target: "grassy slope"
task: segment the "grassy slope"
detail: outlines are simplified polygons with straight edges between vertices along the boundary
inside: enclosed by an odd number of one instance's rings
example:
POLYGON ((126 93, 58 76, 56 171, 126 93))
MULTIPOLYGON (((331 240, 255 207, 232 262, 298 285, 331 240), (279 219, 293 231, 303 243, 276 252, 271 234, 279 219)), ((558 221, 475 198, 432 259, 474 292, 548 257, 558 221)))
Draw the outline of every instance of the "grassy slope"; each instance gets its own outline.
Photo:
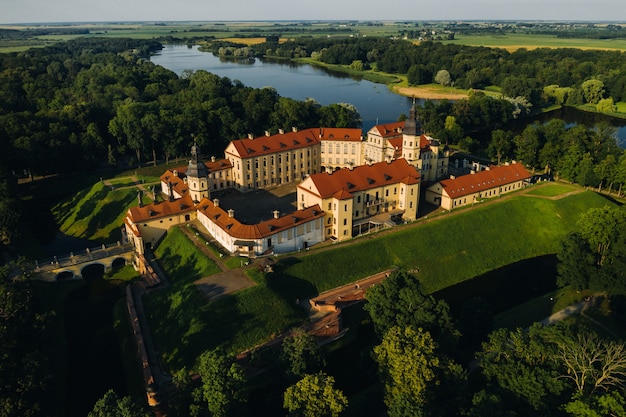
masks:
POLYGON ((156 292, 145 298, 146 310, 149 314, 153 335, 167 366, 177 369, 184 365, 190 366, 196 358, 205 350, 221 346, 233 352, 238 352, 265 340, 304 319, 302 313, 264 284, 262 275, 255 273, 253 277, 260 285, 239 292, 233 295, 208 303, 195 288, 193 282, 198 279, 219 272, 218 268, 200 252, 182 233, 178 228, 172 228, 156 251, 159 261, 168 274, 172 288, 156 292))
POLYGON ((279 269, 276 279, 283 282, 294 296, 305 287, 302 282, 308 283, 309 292, 305 294, 300 293, 300 297, 315 295, 316 291, 323 291, 393 266, 419 271, 418 276, 430 293, 505 265, 524 259, 556 252, 560 238, 573 229, 579 215, 592 207, 600 207, 611 203, 590 191, 557 200, 553 200, 519 196, 499 203, 478 207, 416 227, 405 228, 378 238, 365 238, 360 242, 328 252, 315 253, 303 257, 279 269))
POLYGON ((110 242, 120 239, 120 230, 127 209, 136 202, 137 189, 133 188, 112 190, 100 182, 96 182, 91 188, 86 188, 76 194, 72 197, 57 204, 52 208, 52 212, 60 231, 67 235, 102 242, 110 242))

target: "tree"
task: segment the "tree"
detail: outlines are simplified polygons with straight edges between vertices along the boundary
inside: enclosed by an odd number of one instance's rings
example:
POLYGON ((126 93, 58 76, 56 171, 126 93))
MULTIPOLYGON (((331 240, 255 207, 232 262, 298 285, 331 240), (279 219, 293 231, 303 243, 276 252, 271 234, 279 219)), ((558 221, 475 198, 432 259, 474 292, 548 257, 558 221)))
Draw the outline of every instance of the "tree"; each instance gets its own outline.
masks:
POLYGON ((596 258, 596 262, 598 266, 602 266, 606 261, 607 257, 610 253, 611 245, 617 242, 622 242, 626 237, 626 211, 616 207, 606 206, 602 208, 593 208, 581 215, 577 223, 581 235, 588 243, 596 258))
POLYGON ((429 332, 445 351, 450 351, 455 347, 459 337, 458 331, 454 326, 449 311, 449 306, 442 300, 438 301, 430 295, 425 295, 420 282, 416 278, 404 271, 396 271, 380 284, 369 289, 366 294, 367 303, 363 308, 369 313, 377 333, 382 336, 391 328, 395 326, 402 328, 409 327, 422 328, 429 332))
POLYGON ((152 413, 129 396, 126 396, 121 398, 112 390, 108 390, 104 396, 95 403, 93 410, 89 412, 88 417, 116 417, 120 416, 127 417, 148 417, 152 416, 152 413))
POLYGON ((626 152, 623 152, 618 161, 617 165, 615 169, 615 180, 619 185, 618 195, 621 196, 623 187, 626 183, 626 152))
POLYGON ((609 154, 601 161, 596 165, 594 169, 594 173, 600 182, 598 188, 601 190, 603 186, 606 182, 609 182, 609 194, 611 191, 612 187, 615 176, 615 171, 617 163, 615 156, 613 154, 609 154))
POLYGON ((194 398, 204 400, 208 409, 212 416, 217 417, 235 416, 239 415, 239 409, 242 404, 246 402, 247 398, 245 390, 245 374, 241 367, 235 362, 234 358, 227 356, 219 349, 202 353, 198 359, 197 371, 201 378, 202 382, 201 386, 194 391, 194 398))
POLYGON ((516 158, 527 166, 535 169, 539 164, 539 159, 540 141, 537 126, 532 125, 528 125, 520 135, 515 136, 514 141, 516 158))
POLYGON ((491 140, 487 149, 487 154, 492 158, 496 158, 498 166, 500 164, 502 159, 507 156, 512 146, 512 141, 513 137, 511 132, 498 129, 492 132, 492 136, 491 140))
POLYGON ((450 74, 447 70, 443 69, 438 71, 435 75, 434 79, 435 83, 440 84, 446 86, 450 86, 452 83, 452 78, 450 74))
POLYGON ((593 271, 594 259, 590 252, 588 245, 584 238, 578 233, 572 232, 562 239, 557 256, 558 261, 557 268, 557 285, 560 287, 571 285, 573 289, 578 291, 589 288, 589 279, 593 271))
POLYGON ((517 410, 521 413, 525 410, 535 412, 546 412, 558 404, 558 397, 566 387, 562 380, 557 379, 558 374, 556 362, 556 347, 551 341, 552 334, 564 331, 554 326, 544 327, 537 323, 526 330, 519 328, 513 331, 506 329, 499 329, 491 333, 487 342, 483 343, 482 349, 477 355, 483 375, 504 395, 510 409, 517 410))
POLYGON ((282 346, 281 361, 286 364, 288 376, 297 377, 302 377, 303 375, 317 371, 323 363, 319 349, 314 337, 301 328, 295 328, 283 341, 282 346))
POLYGON ((586 102, 592 104, 598 104, 601 98, 603 98, 605 90, 604 89, 604 84, 601 80, 595 79, 590 79, 584 82, 583 82, 581 86, 586 102))
POLYGON ((374 347, 373 356, 378 365, 385 392, 385 402, 390 417, 409 417, 423 415, 453 415, 456 410, 456 396, 463 394, 464 390, 459 383, 465 382, 465 373, 462 368, 446 357, 437 353, 437 347, 430 333, 420 328, 394 326, 385 333, 380 344, 374 347))
POLYGON ((601 417, 605 416, 620 417, 626 417, 626 400, 623 395, 616 391, 611 391, 588 399, 584 398, 576 398, 571 402, 565 405, 564 410, 575 417, 601 417))
POLYGON ((599 100, 596 106, 596 110, 599 112, 604 113, 613 113, 617 111, 617 108, 614 102, 613 98, 609 97, 610 98, 604 98, 599 100))
POLYGON ((284 398, 283 407, 289 411, 289 416, 294 417, 336 417, 346 409, 348 405, 348 401, 344 393, 334 387, 334 378, 320 371, 319 373, 306 375, 294 385, 287 388, 284 394, 284 398))
POLYGON ((579 332, 575 338, 561 338, 556 340, 559 348, 558 357, 559 362, 564 365, 564 370, 559 377, 574 382, 575 395, 592 395, 598 391, 606 392, 612 389, 623 389, 626 379, 626 346, 623 342, 602 340, 594 332, 579 332))
POLYGON ((20 215, 18 207, 18 200, 12 183, 7 179, 3 177, 0 171, 0 249, 5 245, 10 245, 15 236, 19 235, 20 223, 20 215))

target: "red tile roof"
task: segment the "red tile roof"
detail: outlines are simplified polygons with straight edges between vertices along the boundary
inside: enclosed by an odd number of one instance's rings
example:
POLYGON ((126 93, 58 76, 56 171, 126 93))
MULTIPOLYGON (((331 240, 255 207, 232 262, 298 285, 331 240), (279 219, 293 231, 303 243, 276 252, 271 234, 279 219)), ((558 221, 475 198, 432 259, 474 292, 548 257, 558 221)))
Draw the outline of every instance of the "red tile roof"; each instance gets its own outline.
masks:
POLYGON ((358 142, 362 141, 362 130, 357 128, 319 128, 319 139, 325 141, 351 141, 358 142))
POLYGON ((514 164, 499 166, 493 166, 488 170, 478 172, 474 174, 465 175, 452 179, 442 180, 440 183, 443 190, 452 198, 457 198, 513 183, 530 178, 531 175, 522 164, 514 164))
MULTIPOLYGON (((172 183, 172 189, 182 196, 184 196, 188 189, 188 185, 183 181, 186 176, 187 166, 182 166, 180 167, 172 168, 165 171, 165 173, 161 175, 160 180, 166 184, 170 182, 172 183), (176 171, 176 176, 173 172, 176 171)), ((216 161, 204 162, 204 163, 207 168, 209 173, 232 168, 232 164, 230 160, 226 159, 221 159, 216 161)))
POLYGON ((251 139, 241 139, 232 141, 228 148, 232 145, 235 149, 239 157, 244 158, 253 157, 302 148, 314 145, 319 143, 319 133, 318 129, 308 129, 295 132, 293 131, 267 136, 262 136, 251 139))
POLYGON ((326 198, 333 197, 340 199, 345 199, 352 198, 351 192, 361 191, 397 183, 414 184, 419 183, 420 179, 420 173, 402 157, 391 162, 380 162, 375 164, 358 166, 352 169, 345 168, 335 171, 331 174, 325 173, 313 174, 305 182, 311 180, 318 191, 321 198, 326 198))
POLYGON ((384 138, 388 138, 400 136, 402 135, 402 129, 404 128, 405 122, 403 121, 398 122, 376 125, 369 131, 375 134, 384 138))
POLYGON ((163 174, 161 175, 160 180, 166 184, 171 184, 171 189, 181 196, 185 196, 188 190, 188 185, 184 182, 186 167, 185 167, 168 170, 163 174), (178 172, 174 175, 174 170, 178 172), (184 171, 181 173, 180 171, 184 171))
POLYGON ((388 139, 388 143, 392 146, 394 150, 394 155, 392 156, 396 159, 401 157, 402 155, 403 139, 402 137, 400 137, 396 138, 388 139))
POLYGON ((188 194, 181 198, 170 202, 168 200, 160 202, 156 204, 149 204, 142 207, 137 206, 129 208, 127 216, 134 223, 139 223, 161 218, 185 213, 195 211, 195 205, 188 194))
POLYGON ((229 217, 228 212, 222 208, 214 204, 211 200, 204 198, 198 205, 198 210, 210 219, 214 223, 226 232, 230 236, 237 239, 260 239, 324 216, 324 212, 317 205, 285 215, 276 219, 273 218, 256 224, 250 225, 244 224, 240 222, 234 217, 229 217))

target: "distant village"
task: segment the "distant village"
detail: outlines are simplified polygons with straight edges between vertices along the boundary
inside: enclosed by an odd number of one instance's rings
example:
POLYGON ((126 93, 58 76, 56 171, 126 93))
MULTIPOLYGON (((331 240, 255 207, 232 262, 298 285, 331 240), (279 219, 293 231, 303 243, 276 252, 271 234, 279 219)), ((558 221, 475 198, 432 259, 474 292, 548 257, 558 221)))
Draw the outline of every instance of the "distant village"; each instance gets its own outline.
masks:
POLYGON ((499 166, 474 164, 467 175, 449 176, 449 151, 437 140, 424 133, 413 106, 406 121, 377 125, 369 130, 365 139, 360 128, 314 128, 302 130, 296 129, 231 141, 225 150, 223 159, 201 160, 199 147, 194 144, 188 165, 166 171, 161 177, 161 198, 155 193, 153 202, 145 205, 141 203, 129 209, 125 218, 126 235, 138 254, 144 254, 145 248, 155 246, 170 227, 197 219, 216 242, 232 255, 254 257, 303 250, 326 240, 344 241, 375 228, 388 227, 417 219, 421 192, 426 202, 450 210, 520 189, 532 176, 522 165, 514 162, 499 166), (296 210, 289 213, 274 212, 270 219, 251 224, 239 221, 234 210, 221 207, 218 199, 210 194, 230 188, 244 193, 256 190, 276 188, 285 185, 296 185, 296 210))

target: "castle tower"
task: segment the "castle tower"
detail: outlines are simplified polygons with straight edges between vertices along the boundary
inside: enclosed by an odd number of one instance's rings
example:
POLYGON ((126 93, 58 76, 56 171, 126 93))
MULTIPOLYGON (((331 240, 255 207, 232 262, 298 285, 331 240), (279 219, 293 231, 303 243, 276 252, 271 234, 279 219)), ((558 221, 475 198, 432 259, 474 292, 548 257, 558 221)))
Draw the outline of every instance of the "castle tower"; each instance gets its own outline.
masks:
POLYGON ((199 153, 200 153, 199 148, 195 142, 191 149, 191 158, 188 165, 186 173, 187 184, 192 200, 197 204, 205 197, 210 199, 209 187, 208 170, 205 164, 200 158, 199 153))
POLYGON ((402 132, 403 136, 402 157, 406 159, 410 164, 415 166, 420 158, 420 138, 422 134, 422 128, 416 114, 415 99, 413 99, 413 104, 410 110, 409 117, 405 120, 405 124, 402 132))

